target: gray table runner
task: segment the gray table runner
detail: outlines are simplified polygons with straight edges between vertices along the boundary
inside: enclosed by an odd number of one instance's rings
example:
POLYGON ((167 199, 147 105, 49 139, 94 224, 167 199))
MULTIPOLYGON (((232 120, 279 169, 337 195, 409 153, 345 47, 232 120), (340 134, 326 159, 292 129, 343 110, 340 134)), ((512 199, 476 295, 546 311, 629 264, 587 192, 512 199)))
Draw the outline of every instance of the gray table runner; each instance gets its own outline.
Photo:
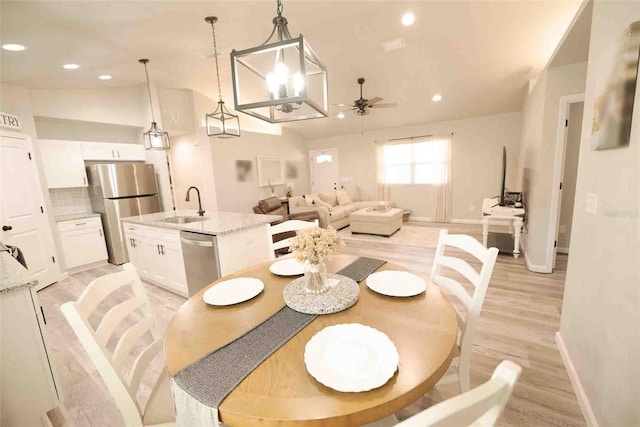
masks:
MULTIPOLYGON (((176 420, 179 426, 194 426, 219 425, 217 409, 226 396, 245 378, 266 359, 317 317, 317 315, 300 313, 285 306, 269 318, 240 337, 220 348, 209 353, 180 371, 172 378, 171 385, 176 411, 176 420)), ((359 282, 387 261, 361 257, 338 272, 359 282)))

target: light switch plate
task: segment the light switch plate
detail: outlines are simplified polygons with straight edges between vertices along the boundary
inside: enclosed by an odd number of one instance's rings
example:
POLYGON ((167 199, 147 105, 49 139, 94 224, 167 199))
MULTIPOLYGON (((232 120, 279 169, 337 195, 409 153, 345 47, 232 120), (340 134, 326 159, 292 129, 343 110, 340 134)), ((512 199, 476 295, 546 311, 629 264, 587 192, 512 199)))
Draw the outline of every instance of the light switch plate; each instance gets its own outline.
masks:
POLYGON ((585 208, 587 213, 596 216, 597 211, 598 195, 594 193, 587 193, 585 208))

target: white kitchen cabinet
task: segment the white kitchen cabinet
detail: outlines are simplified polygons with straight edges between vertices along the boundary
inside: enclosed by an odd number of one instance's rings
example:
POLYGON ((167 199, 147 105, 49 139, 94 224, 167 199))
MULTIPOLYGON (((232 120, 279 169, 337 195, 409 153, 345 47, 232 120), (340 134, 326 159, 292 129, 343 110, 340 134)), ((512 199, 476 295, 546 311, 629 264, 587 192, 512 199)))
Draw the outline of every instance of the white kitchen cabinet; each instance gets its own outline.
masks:
POLYGON ((188 296, 187 283, 179 231, 153 227, 125 224, 124 229, 130 261, 136 268, 140 277, 182 296, 188 296))
POLYGON ((101 220, 99 217, 92 217, 77 220, 58 222, 58 229, 63 249, 66 266, 69 269, 78 271, 84 267, 91 267, 100 262, 106 262, 108 257, 101 220))
POLYGON ((82 142, 82 149, 84 160, 91 161, 102 161, 106 160, 111 161, 146 161, 146 155, 144 146, 140 144, 106 143, 108 142, 86 142, 82 142))
POLYGON ((56 388, 56 377, 50 361, 45 336, 45 320, 34 288, 21 287, 0 294, 0 334, 2 341, 0 348, 0 426, 42 426, 46 412, 58 406, 58 396, 56 388))
POLYGON ((40 140, 40 150, 43 166, 48 188, 61 188, 88 187, 88 182, 85 167, 81 142, 75 141, 49 140, 40 140))

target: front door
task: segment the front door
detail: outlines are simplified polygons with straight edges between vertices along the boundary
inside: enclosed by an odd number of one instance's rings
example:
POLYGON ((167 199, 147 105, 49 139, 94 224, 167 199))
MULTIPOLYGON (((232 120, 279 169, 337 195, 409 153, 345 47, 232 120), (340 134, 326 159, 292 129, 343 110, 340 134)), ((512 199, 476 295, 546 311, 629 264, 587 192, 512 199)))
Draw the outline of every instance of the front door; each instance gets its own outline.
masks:
POLYGON ((340 177, 338 153, 338 149, 326 149, 322 150, 310 151, 310 163, 311 185, 311 191, 316 194, 322 192, 340 188, 340 177))
POLYGON ((0 141, 0 241, 6 244, 19 247, 23 252, 29 271, 39 282, 38 290, 56 281, 59 275, 59 270, 54 258, 55 252, 51 233, 45 213, 42 192, 30 140, 25 136, 13 136, 1 135, 0 141))

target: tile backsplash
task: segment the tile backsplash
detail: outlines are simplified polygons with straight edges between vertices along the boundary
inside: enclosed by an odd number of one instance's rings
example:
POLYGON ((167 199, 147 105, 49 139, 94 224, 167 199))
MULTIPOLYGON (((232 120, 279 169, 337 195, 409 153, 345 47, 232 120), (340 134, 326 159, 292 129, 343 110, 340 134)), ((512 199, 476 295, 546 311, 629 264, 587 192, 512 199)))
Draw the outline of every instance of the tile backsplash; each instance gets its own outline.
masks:
POLYGON ((88 188, 84 187, 78 188, 49 189, 53 212, 54 216, 71 214, 92 212, 91 205, 88 192, 88 188))

